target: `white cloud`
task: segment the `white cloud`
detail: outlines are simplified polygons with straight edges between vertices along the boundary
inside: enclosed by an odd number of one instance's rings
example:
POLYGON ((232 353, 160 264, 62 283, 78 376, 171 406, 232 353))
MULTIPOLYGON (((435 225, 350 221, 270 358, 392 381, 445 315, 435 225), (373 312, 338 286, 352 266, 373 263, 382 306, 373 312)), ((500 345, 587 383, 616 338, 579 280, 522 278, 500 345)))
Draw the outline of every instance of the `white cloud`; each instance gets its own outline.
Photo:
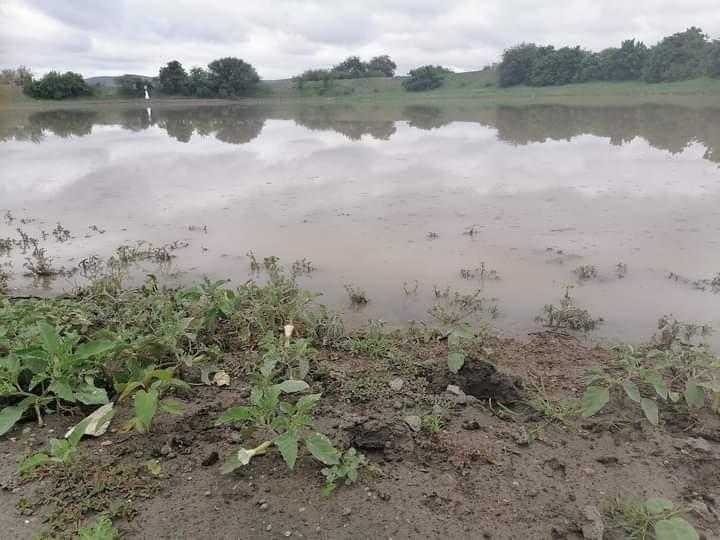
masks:
POLYGON ((288 77, 308 67, 328 66, 353 53, 367 57, 387 52, 397 61, 400 73, 423 63, 440 63, 460 69, 476 69, 497 60, 503 49, 524 40, 597 49, 618 44, 622 39, 633 37, 651 44, 664 36, 696 24, 715 37, 720 37, 720 11, 715 0, 643 0, 631 1, 549 0, 540 4, 534 0, 375 0, 266 0, 262 2, 228 2, 224 0, 115 0, 109 3, 92 0, 1 0, 0 5, 0 55, 5 65, 28 64, 38 72, 72 69, 87 75, 132 73, 154 74, 160 65, 175 57, 188 66, 204 65, 215 58, 228 55, 239 56, 254 64, 265 79, 288 77))

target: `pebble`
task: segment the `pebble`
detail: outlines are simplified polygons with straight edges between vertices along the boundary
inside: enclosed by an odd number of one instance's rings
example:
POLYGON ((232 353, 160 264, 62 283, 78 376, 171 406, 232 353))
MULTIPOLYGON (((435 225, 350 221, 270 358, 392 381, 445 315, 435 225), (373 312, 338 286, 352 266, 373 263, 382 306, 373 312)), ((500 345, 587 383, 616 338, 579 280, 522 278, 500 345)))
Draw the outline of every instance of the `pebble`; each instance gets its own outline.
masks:
POLYGON ((263 503, 261 504, 260 505, 260 510, 267 510, 268 506, 268 504, 267 503, 263 503))
POLYGON ((393 407, 395 410, 399 410, 403 408, 403 405, 401 401, 396 401, 393 403, 393 407))
POLYGON ((292 534, 293 533, 289 530, 288 530, 284 532, 284 536, 286 537, 290 537, 292 534))
POLYGON ((459 386, 455 385, 448 385, 446 389, 447 392, 453 395, 458 396, 464 396, 465 394, 460 388, 459 386))
POLYGON ((352 511, 350 507, 344 507, 342 511, 342 516, 348 517, 347 516, 351 515, 352 511))
POLYGON ((171 447, 168 445, 166 444, 162 446, 160 451, 161 455, 166 456, 168 456, 172 451, 171 447))
POLYGON ((417 432, 421 430, 422 425, 422 421, 420 417, 415 415, 414 415, 404 417, 404 421, 412 431, 417 432))
POLYGON ((270 524, 268 524, 266 528, 266 531, 271 531, 272 529, 272 525, 270 524))
POLYGON ((403 388, 404 384, 404 383, 403 379, 399 378, 395 378, 390 381, 389 382, 389 387, 394 391, 399 391, 403 388))

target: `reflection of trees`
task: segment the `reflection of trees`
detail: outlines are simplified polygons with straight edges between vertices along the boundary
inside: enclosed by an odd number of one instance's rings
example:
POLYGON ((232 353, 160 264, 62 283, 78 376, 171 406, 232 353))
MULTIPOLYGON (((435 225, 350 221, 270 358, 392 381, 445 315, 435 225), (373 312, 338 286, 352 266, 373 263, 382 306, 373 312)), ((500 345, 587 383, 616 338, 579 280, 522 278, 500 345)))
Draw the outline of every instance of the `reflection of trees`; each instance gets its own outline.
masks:
POLYGON ((443 108, 432 105, 407 105, 403 111, 403 116, 407 119, 409 126, 421 129, 428 130, 442 127, 452 122, 443 118, 443 108))
POLYGON ((588 134, 608 138, 613 145, 620 145, 638 137, 645 139, 651 146, 675 154, 680 152, 696 142, 706 146, 705 159, 720 163, 720 109, 694 109, 665 105, 648 105, 633 107, 578 107, 551 105, 526 107, 499 106, 495 122, 491 122, 497 130, 499 139, 514 144, 521 145, 549 140, 567 140, 579 135, 588 134))
POLYGON ((41 142, 46 134, 65 137, 90 135, 93 125, 117 125, 132 131, 140 131, 154 126, 164 129, 170 137, 182 142, 190 141, 194 136, 214 136, 224 143, 245 144, 261 134, 266 118, 293 119, 297 124, 312 130, 335 131, 355 141, 366 135, 381 140, 388 140, 396 131, 396 120, 405 119, 413 127, 420 129, 439 128, 453 121, 474 121, 496 129, 499 140, 518 145, 553 140, 566 140, 584 134, 606 137, 612 145, 621 145, 639 136, 654 147, 675 154, 695 143, 704 145, 706 159, 720 164, 720 108, 687 108, 669 105, 583 107, 555 105, 540 105, 523 107, 503 106, 494 109, 471 106, 461 108, 439 104, 416 104, 404 106, 362 107, 347 104, 311 105, 304 104, 290 109, 237 105, 154 108, 150 117, 145 108, 138 107, 124 110, 67 110, 41 111, 30 114, 0 116, 0 140, 41 142))
POLYGON ((316 105, 314 106, 303 106, 293 111, 292 119, 298 124, 311 130, 326 131, 335 131, 353 140, 360 140, 363 135, 368 135, 379 140, 389 140, 396 130, 395 121, 388 119, 386 114, 375 120, 376 113, 371 110, 358 111, 351 105, 336 105, 330 106, 316 105))

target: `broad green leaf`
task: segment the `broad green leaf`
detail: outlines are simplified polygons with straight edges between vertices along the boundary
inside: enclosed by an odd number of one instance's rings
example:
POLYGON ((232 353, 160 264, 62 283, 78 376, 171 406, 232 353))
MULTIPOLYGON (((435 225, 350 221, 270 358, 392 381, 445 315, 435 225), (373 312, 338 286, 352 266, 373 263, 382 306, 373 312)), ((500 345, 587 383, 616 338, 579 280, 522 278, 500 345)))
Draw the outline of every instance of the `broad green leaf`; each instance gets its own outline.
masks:
POLYGON ((656 540, 699 540, 699 535, 691 525, 685 520, 679 517, 674 517, 669 519, 656 522, 654 528, 655 536, 656 540))
POLYGON ((105 389, 96 387, 88 384, 83 386, 82 386, 75 391, 75 396, 77 400, 86 405, 103 405, 109 402, 107 393, 105 389))
POLYGON ((155 459, 153 460, 148 460, 145 464, 148 471, 153 477, 159 477, 162 471, 162 468, 159 460, 155 459))
POLYGON ((18 467, 16 472, 19 476, 39 466, 47 464, 50 460, 50 458, 47 454, 43 453, 39 453, 31 456, 25 459, 18 467))
POLYGON ((659 421, 658 412, 658 407, 656 403, 652 400, 647 398, 642 398, 640 402, 641 407, 646 417, 651 424, 657 425, 659 421))
POLYGON ((626 394, 632 401, 639 402, 641 398, 639 390, 636 384, 629 380, 623 380, 622 383, 623 388, 626 394))
POLYGON ((277 363, 277 358, 272 358, 266 357, 263 362, 263 364, 260 369, 261 375, 267 379, 269 379, 277 363))
POLYGON ((709 382, 703 382, 697 383, 698 386, 705 389, 709 390, 714 393, 720 393, 720 381, 711 381, 709 382))
POLYGON ((581 404, 583 417, 588 417, 592 416, 604 408, 610 400, 609 392, 607 388, 590 386, 585 391, 582 397, 581 404))
POLYGON ((216 423, 218 425, 230 423, 241 422, 250 420, 255 416, 256 409, 252 407, 243 406, 241 407, 235 407, 225 410, 216 423))
POLYGON ((283 393, 294 393, 304 391, 309 389, 309 385, 305 381, 299 380, 294 380, 290 379, 282 382, 274 386, 279 388, 283 393))
POLYGON ((293 431, 287 431, 275 438, 274 443, 278 448, 287 466, 292 470, 293 469, 297 458, 298 450, 298 434, 293 431))
POLYGON ((87 359, 110 351, 115 348, 115 343, 110 341, 92 341, 94 342, 85 343, 78 346, 75 353, 75 357, 79 359, 87 359))
POLYGON ((448 354, 448 369, 453 373, 458 373, 463 366, 465 362, 465 354, 461 352, 452 352, 448 354))
POLYGON ((29 405, 29 403, 26 405, 18 404, 18 405, 6 407, 0 411, 0 436, 6 433, 18 422, 29 405))
POLYGON ((143 386, 141 381, 133 381, 123 385, 118 385, 117 389, 121 392, 118 398, 118 402, 122 400, 128 396, 134 391, 139 388, 143 386))
POLYGON ((136 427, 141 433, 145 433, 149 432, 151 427, 154 416, 157 410, 158 402, 158 392, 152 389, 147 391, 143 390, 139 390, 134 394, 135 414, 138 420, 136 427))
POLYGON ((83 436, 86 432, 88 426, 92 420, 89 416, 85 418, 73 428, 71 432, 67 438, 69 445, 73 447, 77 445, 83 436))
POLYGON ((323 434, 315 432, 310 435, 306 440, 306 445, 308 450, 317 460, 326 465, 337 465, 340 461, 340 457, 341 453, 335 448, 330 440, 323 434))
POLYGON ((705 395, 704 388, 698 385, 694 379, 687 379, 684 392, 685 401, 690 408, 699 408, 703 407, 705 400, 705 395))
POLYGON ((50 439, 50 453, 52 461, 57 461, 64 462, 68 454, 73 448, 70 444, 68 440, 64 439, 50 439))
POLYGON ((646 500, 644 505, 648 512, 652 514, 659 514, 670 511, 674 508, 673 502, 665 498, 653 497, 646 500))
POLYGON ((652 385, 657 395, 666 401, 668 398, 668 386, 666 382, 660 373, 653 371, 646 374, 645 379, 648 383, 652 385))
POLYGON ((291 403, 285 402, 280 402, 279 407, 280 411, 284 413, 284 414, 291 415, 294 411, 294 407, 291 403))
POLYGON ((224 463, 221 469, 222 474, 228 474, 245 465, 240 460, 237 452, 233 452, 224 463))
POLYGON ((170 414, 175 415, 179 415, 182 413, 181 408, 182 408, 181 404, 178 400, 171 398, 166 398, 159 401, 159 407, 164 411, 170 414))
POLYGON ((43 321, 37 323, 37 325, 43 348, 47 352, 51 355, 57 353, 60 347, 60 339, 55 328, 47 322, 43 321))
POLYGON ((74 403, 76 400, 75 394, 73 392, 69 384, 65 380, 57 379, 52 382, 48 387, 48 391, 51 392, 61 399, 68 402, 74 403))
POLYGON ((470 325, 466 323, 459 323, 452 327, 451 334, 456 336, 460 338, 467 339, 474 337, 474 333, 470 325))
POLYGON ((321 394, 312 394, 303 396, 296 402, 295 408, 298 414, 301 414, 306 412, 315 406, 315 404, 321 399, 321 394))

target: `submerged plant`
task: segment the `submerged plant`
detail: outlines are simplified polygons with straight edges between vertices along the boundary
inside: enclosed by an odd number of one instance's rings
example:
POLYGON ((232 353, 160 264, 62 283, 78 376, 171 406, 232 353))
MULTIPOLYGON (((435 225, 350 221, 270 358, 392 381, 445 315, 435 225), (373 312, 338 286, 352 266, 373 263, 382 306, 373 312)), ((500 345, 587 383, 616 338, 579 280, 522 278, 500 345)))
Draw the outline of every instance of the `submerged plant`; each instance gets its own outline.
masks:
POLYGON ((366 293, 361 289, 353 287, 349 285, 345 285, 344 287, 349 297, 352 304, 356 306, 360 306, 368 304, 369 299, 366 293))
POLYGON ((579 308, 574 305, 574 301, 569 292, 572 286, 565 286, 565 293, 560 303, 560 307, 549 304, 544 305, 544 314, 535 319, 543 323, 546 327, 554 329, 567 329, 587 332, 595 329, 597 325, 603 322, 602 318, 594 319, 587 310, 579 308))

